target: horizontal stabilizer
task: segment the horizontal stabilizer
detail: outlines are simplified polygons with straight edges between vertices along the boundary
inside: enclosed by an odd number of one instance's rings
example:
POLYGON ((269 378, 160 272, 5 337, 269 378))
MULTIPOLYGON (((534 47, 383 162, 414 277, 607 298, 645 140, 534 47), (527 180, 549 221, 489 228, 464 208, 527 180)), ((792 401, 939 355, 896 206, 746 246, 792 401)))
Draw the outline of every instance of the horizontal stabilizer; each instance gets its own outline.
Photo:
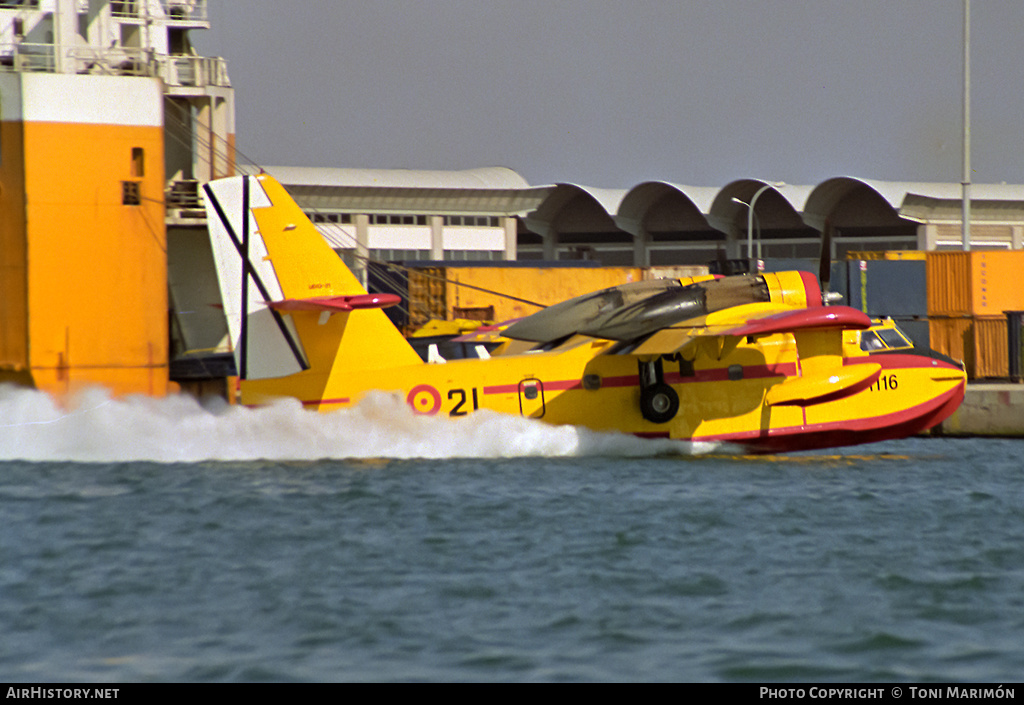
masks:
POLYGON ((479 343, 499 343, 505 341, 504 332, 508 327, 523 318, 517 318, 491 325, 482 325, 474 330, 453 338, 451 342, 478 344, 479 343))
POLYGON ((344 312, 358 309, 385 308, 399 304, 402 300, 399 296, 392 294, 365 294, 363 295, 356 295, 325 297, 317 297, 305 299, 288 299, 266 302, 270 308, 279 311, 313 311, 344 312))
POLYGON ((808 406, 836 400, 858 393, 870 387, 880 377, 881 365, 873 363, 854 365, 837 368, 830 373, 792 378, 769 389, 765 400, 768 405, 785 405, 808 406))

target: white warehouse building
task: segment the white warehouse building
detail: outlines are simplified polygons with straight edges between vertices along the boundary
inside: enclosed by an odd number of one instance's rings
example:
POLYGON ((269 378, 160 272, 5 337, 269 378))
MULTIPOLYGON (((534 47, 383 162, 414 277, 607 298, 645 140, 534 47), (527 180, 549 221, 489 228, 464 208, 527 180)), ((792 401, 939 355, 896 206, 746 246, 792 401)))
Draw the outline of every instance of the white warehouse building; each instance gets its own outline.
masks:
MULTIPOLYGON (((738 179, 720 187, 696 187, 661 181, 642 182, 629 189, 601 189, 572 183, 532 186, 511 168, 495 167, 456 171, 266 167, 292 194, 334 247, 355 264, 367 257, 377 260, 595 260, 607 265, 694 265, 715 259, 816 257, 826 220, 834 226, 833 256, 840 259, 849 251, 962 249, 960 184, 893 182, 839 176, 814 185, 794 185, 749 178, 738 179)), ((1021 249, 1024 244, 1024 185, 972 185, 971 249, 1021 249)))

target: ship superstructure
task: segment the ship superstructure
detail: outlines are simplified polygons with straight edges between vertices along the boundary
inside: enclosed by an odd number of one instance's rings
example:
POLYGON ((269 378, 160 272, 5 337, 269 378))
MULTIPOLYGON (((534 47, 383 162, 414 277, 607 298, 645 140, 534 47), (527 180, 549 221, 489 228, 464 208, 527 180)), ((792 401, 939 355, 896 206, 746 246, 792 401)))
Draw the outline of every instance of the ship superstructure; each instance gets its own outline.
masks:
POLYGON ((88 385, 102 385, 117 393, 164 394, 168 388, 168 228, 206 226, 197 196, 198 183, 234 172, 234 98, 223 58, 198 56, 188 36, 192 30, 209 28, 207 0, 0 0, 0 381, 14 381, 61 394, 88 385))

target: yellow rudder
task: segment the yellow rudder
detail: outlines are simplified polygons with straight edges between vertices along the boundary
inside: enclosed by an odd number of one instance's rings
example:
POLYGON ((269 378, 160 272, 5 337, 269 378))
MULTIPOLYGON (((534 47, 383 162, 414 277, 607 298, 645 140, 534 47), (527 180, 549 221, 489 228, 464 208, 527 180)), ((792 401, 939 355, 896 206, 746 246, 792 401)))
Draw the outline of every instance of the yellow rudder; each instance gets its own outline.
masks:
POLYGON ((216 237, 211 225, 211 240, 219 240, 217 262, 226 312, 243 311, 246 323, 234 322, 233 337, 241 376, 247 380, 304 378, 311 389, 329 387, 328 381, 350 378, 353 371, 421 364, 420 358, 329 244, 281 184, 268 173, 252 177, 236 177, 207 185, 211 219, 218 221, 216 237), (247 301, 239 294, 236 282, 245 282, 247 301), (252 215, 247 226, 243 212, 252 215), (290 359, 301 362, 301 371, 290 359))
POLYGON ((252 211, 263 239, 285 298, 300 299, 317 297, 367 294, 366 290, 319 233, 316 228, 278 181, 268 174, 260 174, 256 178, 272 205, 268 207, 253 207, 252 211))

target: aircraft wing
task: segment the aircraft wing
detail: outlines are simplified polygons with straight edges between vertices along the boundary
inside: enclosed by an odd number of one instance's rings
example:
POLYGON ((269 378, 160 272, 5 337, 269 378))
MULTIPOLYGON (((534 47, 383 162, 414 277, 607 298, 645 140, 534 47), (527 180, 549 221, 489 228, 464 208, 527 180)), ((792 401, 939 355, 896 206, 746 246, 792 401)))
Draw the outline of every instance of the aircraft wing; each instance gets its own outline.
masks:
MULTIPOLYGON (((686 283, 673 279, 649 280, 617 286, 560 303, 513 323, 503 332, 507 338, 540 343, 556 343, 576 335, 619 341, 616 353, 645 356, 676 353, 697 338, 719 337, 722 350, 735 346, 744 337, 813 330, 863 329, 871 325, 865 314, 845 306, 821 306, 820 291, 789 299, 784 291, 774 296, 763 276, 708 277, 686 283)), ((798 287, 805 293, 807 285, 801 277, 798 287)))
POLYGON ((687 359, 692 359, 683 349, 703 338, 713 343, 709 349, 720 359, 748 336, 763 336, 781 333, 793 333, 800 356, 800 375, 785 379, 768 390, 764 401, 770 406, 811 406, 842 398, 865 390, 878 380, 882 365, 871 363, 845 366, 840 351, 842 330, 867 329, 872 323, 865 313, 843 306, 782 307, 778 304, 752 304, 714 313, 657 331, 636 344, 623 346, 616 353, 652 357, 682 352, 687 359), (823 345, 823 336, 834 340, 823 345))
POLYGON ((721 322, 707 327, 705 335, 753 336, 812 329, 865 329, 871 326, 870 318, 862 312, 846 306, 820 306, 776 312, 765 311, 760 315, 749 316, 740 326, 729 322, 721 322))
POLYGON ((504 332, 507 338, 544 343, 564 339, 576 334, 611 340, 630 341, 708 313, 746 304, 771 301, 768 289, 761 277, 738 277, 718 278, 709 277, 685 286, 677 279, 658 279, 628 283, 576 298, 548 307, 513 324, 504 332))
POLYGON ((624 347, 620 352, 637 355, 655 355, 676 353, 696 338, 707 337, 731 337, 737 340, 744 337, 810 330, 845 329, 867 329, 872 323, 866 314, 846 306, 796 308, 786 307, 776 304, 748 304, 687 320, 654 332, 634 345, 624 347))

